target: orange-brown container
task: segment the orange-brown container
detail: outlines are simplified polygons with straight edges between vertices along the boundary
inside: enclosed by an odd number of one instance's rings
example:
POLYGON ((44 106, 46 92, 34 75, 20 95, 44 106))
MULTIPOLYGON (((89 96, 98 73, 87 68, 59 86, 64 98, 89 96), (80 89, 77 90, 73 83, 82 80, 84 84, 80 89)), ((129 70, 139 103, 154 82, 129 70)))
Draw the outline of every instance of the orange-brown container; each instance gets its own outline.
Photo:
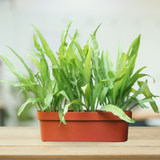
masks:
MULTIPOLYGON (((65 116, 65 118, 67 125, 62 124, 59 126, 60 122, 59 119, 58 112, 43 112, 37 111, 37 117, 40 121, 41 137, 42 141, 65 141, 86 142, 119 142, 126 141, 128 138, 128 123, 122 120, 118 117, 109 112, 67 112, 65 116)), ((124 112, 130 117, 132 116, 132 112, 124 112)))

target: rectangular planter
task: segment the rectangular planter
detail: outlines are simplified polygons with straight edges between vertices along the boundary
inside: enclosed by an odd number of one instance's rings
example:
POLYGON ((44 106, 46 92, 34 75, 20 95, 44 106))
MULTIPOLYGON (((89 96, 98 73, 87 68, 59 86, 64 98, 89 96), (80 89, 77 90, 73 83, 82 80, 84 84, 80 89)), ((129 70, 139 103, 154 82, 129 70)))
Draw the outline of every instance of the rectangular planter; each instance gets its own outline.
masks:
MULTIPOLYGON (((122 120, 118 117, 109 112, 67 112, 65 116, 65 118, 67 125, 62 124, 59 126, 60 122, 59 119, 58 112, 43 112, 37 111, 37 117, 40 121, 41 137, 42 141, 62 141, 89 142, 119 142, 126 141, 128 138, 128 123, 122 120)), ((132 116, 132 112, 124 112, 130 117, 132 116)))

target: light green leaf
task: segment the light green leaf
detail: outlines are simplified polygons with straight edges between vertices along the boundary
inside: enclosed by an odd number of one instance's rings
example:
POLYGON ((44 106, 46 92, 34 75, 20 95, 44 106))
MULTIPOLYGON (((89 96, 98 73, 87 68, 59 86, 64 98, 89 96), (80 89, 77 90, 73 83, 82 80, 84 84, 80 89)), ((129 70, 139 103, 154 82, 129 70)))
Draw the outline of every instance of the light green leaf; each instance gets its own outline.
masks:
POLYGON ((92 48, 91 48, 88 53, 85 61, 85 65, 83 70, 84 80, 85 78, 84 84, 86 84, 90 82, 91 70, 91 60, 92 52, 92 48))
POLYGON ((40 100, 39 98, 28 98, 26 102, 19 108, 18 113, 18 117, 20 115, 25 108, 27 104, 28 105, 30 103, 34 104, 33 103, 34 101, 34 103, 40 100))
POLYGON ((61 39, 61 44, 63 44, 63 46, 65 42, 66 30, 68 29, 64 28, 63 32, 62 30, 61 39))
POLYGON ((142 103, 149 102, 151 102, 151 99, 139 100, 137 98, 133 97, 130 98, 135 102, 137 103, 133 105, 136 106, 137 104, 141 106, 143 108, 149 108, 147 106, 142 103))
POLYGON ((71 103, 67 104, 64 108, 64 110, 60 108, 59 107, 59 111, 60 125, 61 123, 66 124, 65 117, 66 112, 67 113, 69 108, 72 108, 73 103, 74 104, 78 104, 79 105, 86 106, 79 100, 73 100, 71 103))
POLYGON ((25 62, 13 49, 8 46, 7 46, 19 59, 25 67, 28 72, 30 76, 31 81, 34 82, 34 77, 33 73, 30 68, 29 68, 25 62))
MULTIPOLYGON (((139 81, 138 83, 140 87, 137 91, 138 92, 134 93, 135 94, 131 97, 136 97, 140 94, 144 93, 144 91, 147 86, 147 79, 145 82, 141 82, 139 81)), ((145 98, 149 98, 151 97, 147 97, 145 98)))
POLYGON ((101 25, 103 23, 100 23, 94 32, 94 34, 92 35, 96 36, 97 31, 101 25))
POLYGON ((116 74, 118 75, 126 66, 127 59, 127 55, 124 53, 122 53, 121 58, 120 57, 119 61, 116 62, 116 67, 117 65, 116 70, 116 74))
POLYGON ((121 59, 123 51, 122 45, 122 41, 119 42, 118 51, 116 65, 116 71, 119 72, 119 69, 121 65, 121 59))
POLYGON ((72 108, 73 103, 74 104, 76 104, 84 106, 86 105, 84 104, 79 100, 73 100, 71 103, 67 104, 64 108, 63 114, 65 117, 65 115, 68 111, 69 108, 72 108))
POLYGON ((70 36, 70 38, 77 48, 79 52, 79 55, 81 56, 78 56, 82 58, 79 60, 83 61, 84 59, 85 54, 84 53, 81 47, 77 41, 70 36))
POLYGON ((119 117, 121 119, 129 123, 134 123, 135 121, 126 115, 123 110, 116 106, 111 104, 110 104, 103 106, 100 110, 99 108, 100 111, 111 112, 115 115, 119 117))
POLYGON ((66 126, 66 122, 63 114, 63 109, 61 108, 59 108, 58 113, 60 121, 59 127, 61 123, 65 124, 66 126))
POLYGON ((89 50, 89 45, 87 43, 83 48, 84 54, 87 55, 89 50))
POLYGON ((84 99, 86 103, 87 108, 88 110, 91 104, 91 94, 90 85, 88 82, 85 86, 81 87, 83 91, 84 95, 84 99))
POLYGON ((97 86, 96 84, 94 88, 93 86, 93 90, 92 97, 91 106, 92 108, 91 109, 92 111, 96 110, 98 106, 97 106, 99 101, 100 95, 100 94, 102 91, 104 82, 100 81, 101 82, 97 83, 97 86), (97 99, 97 105, 95 105, 96 101, 97 99))
POLYGON ((129 55, 129 61, 131 57, 132 58, 133 55, 136 55, 137 58, 138 50, 139 48, 141 35, 139 35, 132 43, 127 53, 127 58, 129 55))
POLYGON ((40 59, 42 58, 42 55, 39 53, 35 51, 27 49, 29 50, 27 51, 29 51, 34 55, 40 59))
MULTIPOLYGON (((147 98, 158 97, 154 95, 153 95, 149 89, 147 84, 147 80, 146 82, 140 81, 138 81, 138 86, 139 84, 140 88, 144 86, 145 84, 145 87, 142 92, 145 97, 147 98)), ((154 112, 159 113, 158 107, 155 101, 154 102, 150 102, 150 104, 152 108, 154 111, 154 112)))
MULTIPOLYGON (((69 48, 71 48, 73 52, 76 52, 77 49, 73 41, 72 40, 69 46, 69 48)), ((74 40, 78 41, 79 33, 77 28, 76 31, 73 37, 74 40)))
POLYGON ((35 57, 29 54, 28 55, 36 66, 39 71, 40 72, 41 72, 41 68, 40 63, 35 57))
POLYGON ((122 83, 124 80, 125 75, 128 68, 124 68, 121 72, 120 71, 116 78, 117 79, 119 80, 115 81, 112 91, 112 96, 113 104, 116 104, 116 98, 118 94, 119 96, 119 92, 121 88, 122 83))
POLYGON ((91 48, 93 48, 93 57, 95 57, 95 58, 99 56, 100 53, 98 43, 95 36, 93 35, 91 35, 91 48))
POLYGON ((108 89, 108 87, 104 87, 101 93, 100 94, 100 104, 102 104, 105 99, 107 95, 108 89))
POLYGON ((12 84, 12 85, 20 87, 26 87, 35 85, 39 85, 38 84, 34 83, 27 83, 29 84, 19 83, 13 82, 1 80, 0 82, 12 84))
POLYGON ((21 73, 21 72, 16 69, 10 61, 9 59, 2 55, 0 56, 4 63, 10 68, 11 72, 15 74, 19 80, 23 82, 27 82, 28 80, 26 76, 21 73))
MULTIPOLYGON (((72 53, 74 52, 70 49, 72 48, 68 48, 68 50, 65 50, 68 57, 71 59, 73 58, 74 59, 77 66, 81 73, 83 73, 83 62, 79 59, 75 53, 72 53)), ((68 65, 69 65, 69 64, 68 63, 68 65)))
POLYGON ((46 106, 44 109, 45 111, 46 108, 47 106, 48 108, 51 103, 53 98, 53 94, 49 94, 45 97, 44 102, 46 106))
POLYGON ((33 25, 32 25, 36 31, 40 39, 45 52, 45 53, 49 58, 53 66, 56 65, 58 65, 57 61, 54 55, 47 42, 43 36, 37 28, 33 25))
POLYGON ((69 98, 64 90, 60 91, 59 93, 64 96, 68 101, 69 99, 69 98))
POLYGON ((63 45, 67 46, 66 39, 66 38, 68 34, 69 29, 72 23, 73 23, 73 19, 72 21, 70 21, 67 27, 67 28, 64 29, 61 36, 61 44, 65 44, 63 45))
POLYGON ((42 49, 40 45, 37 41, 37 38, 35 34, 34 34, 33 38, 34 42, 34 45, 35 47, 39 52, 44 54, 42 49))
POLYGON ((107 48, 106 53, 103 51, 101 55, 101 64, 103 67, 104 72, 105 76, 106 79, 110 77, 107 76, 109 76, 109 72, 113 72, 113 65, 111 56, 108 50, 107 48))

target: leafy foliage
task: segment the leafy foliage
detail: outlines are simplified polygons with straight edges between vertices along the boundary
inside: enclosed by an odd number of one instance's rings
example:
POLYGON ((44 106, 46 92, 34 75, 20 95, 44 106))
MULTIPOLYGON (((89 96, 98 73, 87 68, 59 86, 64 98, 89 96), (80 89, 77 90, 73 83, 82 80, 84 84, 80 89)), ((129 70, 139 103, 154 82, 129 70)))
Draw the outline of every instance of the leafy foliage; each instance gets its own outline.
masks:
POLYGON ((27 77, 18 71, 13 65, 5 56, 1 55, 1 57, 5 64, 9 67, 11 72, 15 74, 20 81, 20 83, 16 83, 4 81, 0 82, 6 82, 19 87, 28 95, 28 99, 20 108, 18 112, 19 116, 26 106, 30 103, 34 104, 37 109, 41 111, 58 111, 59 113, 60 122, 66 124, 65 119, 65 115, 70 108, 75 112, 82 112, 85 110, 88 112, 95 112, 99 110, 110 112, 118 116, 122 119, 130 123, 134 123, 134 121, 123 112, 130 110, 138 105, 143 108, 148 108, 144 103, 149 102, 154 111, 158 113, 158 108, 154 99, 156 96, 151 93, 149 89, 146 81, 137 81, 141 78, 149 75, 140 73, 146 67, 143 67, 134 73, 134 70, 140 42, 140 35, 133 41, 126 55, 122 49, 122 42, 119 43, 116 67, 115 71, 114 69, 111 56, 108 50, 100 52, 96 36, 97 31, 100 26, 100 24, 96 29, 93 34, 91 34, 85 46, 82 48, 78 42, 78 38, 79 34, 77 29, 73 37, 72 37, 67 34, 72 23, 72 20, 67 27, 62 33, 61 40, 61 44, 57 53, 57 59, 44 38, 37 28, 33 26, 41 42, 41 46, 38 42, 35 34, 34 37, 34 45, 37 51, 29 51, 33 54, 27 54, 31 59, 37 68, 38 72, 34 74, 24 61, 13 49, 9 48, 19 59, 25 67, 29 76, 27 77), (143 94, 145 98, 141 100, 137 99, 139 94, 143 94), (140 89, 137 90, 132 87, 137 82, 140 89), (71 41, 71 42, 67 44, 66 39, 68 35, 71 41), (34 98, 29 96, 29 92, 34 93, 34 98), (51 62, 52 66, 49 66, 47 59, 51 62))

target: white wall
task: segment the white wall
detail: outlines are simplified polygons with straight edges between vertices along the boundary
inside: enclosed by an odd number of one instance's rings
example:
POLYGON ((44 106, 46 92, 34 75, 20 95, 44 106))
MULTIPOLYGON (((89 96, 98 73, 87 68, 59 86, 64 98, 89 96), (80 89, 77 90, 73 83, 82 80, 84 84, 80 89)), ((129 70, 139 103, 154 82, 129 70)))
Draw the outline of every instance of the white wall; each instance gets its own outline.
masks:
MULTIPOLYGON (((6 55, 14 64, 21 72, 26 73, 22 65, 6 46, 7 45, 13 48, 16 52, 20 54, 32 68, 34 67, 27 55, 27 49, 33 49, 33 43, 32 38, 34 30, 30 23, 35 25, 42 33, 45 36, 54 52, 56 52, 60 43, 60 38, 62 30, 68 25, 69 21, 73 19, 74 22, 70 30, 71 35, 78 27, 80 34, 80 44, 84 45, 90 33, 102 22, 102 24, 97 34, 100 49, 104 50, 108 48, 115 62, 118 45, 120 38, 123 42, 124 50, 126 53, 130 44, 141 33, 141 42, 138 59, 137 60, 137 69, 144 66, 147 66, 146 72, 155 78, 157 82, 153 85, 150 80, 152 90, 154 94, 160 95, 160 76, 159 72, 160 64, 159 62, 160 56, 160 1, 158 0, 0 0, 0 54, 6 55)), ((1 71, 0 78, 7 80, 13 79, 12 80, 16 81, 16 78, 9 72, 1 71)), ((160 97, 157 102, 160 107, 160 97)), ((7 68, 4 64, 2 68, 7 68)))

